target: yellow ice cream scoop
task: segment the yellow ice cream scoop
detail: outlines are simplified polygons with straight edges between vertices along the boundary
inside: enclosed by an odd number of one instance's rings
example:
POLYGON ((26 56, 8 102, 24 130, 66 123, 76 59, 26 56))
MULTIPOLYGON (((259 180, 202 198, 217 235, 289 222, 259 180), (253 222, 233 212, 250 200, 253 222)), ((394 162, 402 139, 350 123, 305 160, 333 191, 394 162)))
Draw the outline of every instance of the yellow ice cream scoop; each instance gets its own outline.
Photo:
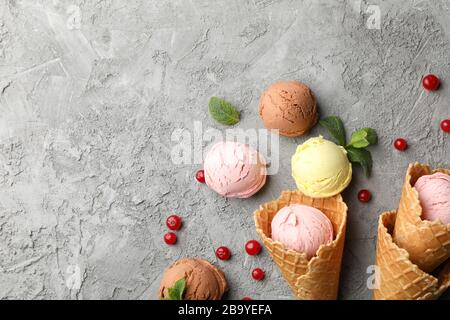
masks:
POLYGON ((296 151, 292 158, 291 164, 292 166, 292 175, 299 190, 306 195, 312 197, 317 198, 330 197, 340 193, 349 185, 352 177, 352 166, 347 157, 347 152, 343 147, 338 145, 319 136, 308 140, 302 144, 298 146, 296 151))

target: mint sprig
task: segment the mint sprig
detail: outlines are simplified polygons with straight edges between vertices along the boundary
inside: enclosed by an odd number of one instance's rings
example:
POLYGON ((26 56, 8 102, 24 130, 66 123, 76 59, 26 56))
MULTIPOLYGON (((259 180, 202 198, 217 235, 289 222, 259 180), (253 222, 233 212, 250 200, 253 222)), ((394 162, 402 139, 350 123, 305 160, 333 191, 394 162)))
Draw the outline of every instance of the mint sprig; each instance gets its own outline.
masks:
POLYGON ((352 133, 350 141, 347 145, 346 140, 345 129, 341 119, 336 116, 330 116, 319 121, 319 124, 326 128, 334 139, 342 146, 346 149, 349 161, 355 164, 359 164, 362 168, 366 176, 370 178, 371 171, 373 166, 373 162, 371 154, 366 148, 372 145, 377 144, 378 138, 375 130, 371 128, 365 128, 359 129, 352 133))
POLYGON ((239 122, 240 118, 240 114, 233 105, 226 101, 220 98, 216 97, 212 97, 209 102, 209 112, 213 119, 222 124, 227 125, 233 125, 239 122))
POLYGON ((165 300, 183 300, 183 296, 186 288, 186 280, 183 278, 181 278, 174 283, 173 287, 169 288, 168 289, 168 297, 165 298, 165 300))

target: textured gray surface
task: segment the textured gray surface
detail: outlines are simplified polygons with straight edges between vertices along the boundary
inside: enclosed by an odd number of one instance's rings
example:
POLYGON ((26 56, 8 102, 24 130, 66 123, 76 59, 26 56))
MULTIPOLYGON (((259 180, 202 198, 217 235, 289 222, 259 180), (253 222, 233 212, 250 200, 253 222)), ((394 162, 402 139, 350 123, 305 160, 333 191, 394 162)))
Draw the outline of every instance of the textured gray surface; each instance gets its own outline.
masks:
MULTIPOLYGON (((263 89, 277 79, 299 79, 311 86, 317 96, 321 115, 339 114, 349 130, 364 126, 374 127, 380 135, 380 144, 373 149, 374 163, 373 177, 367 181, 357 168, 351 187, 344 194, 350 210, 340 295, 343 299, 368 299, 371 293, 366 286, 366 267, 373 263, 377 219, 380 212, 396 207, 407 163, 417 160, 439 166, 449 166, 450 139, 438 129, 439 120, 449 116, 450 91, 445 80, 450 77, 450 4, 446 1, 346 1, 242 0, 40 1, 0 0, 0 298, 51 299, 142 299, 155 298, 161 272, 178 257, 203 256, 223 268, 230 283, 228 298, 292 298, 290 291, 266 252, 255 258, 243 253, 245 240, 256 237, 251 214, 259 204, 277 197, 281 191, 295 186, 290 176, 290 157, 296 146, 308 137, 280 140, 280 170, 260 193, 248 200, 225 200, 196 182, 193 176, 199 165, 185 166, 172 164, 170 134, 175 127, 192 129, 192 120, 201 120, 204 126, 224 129, 207 116, 207 102, 212 95, 224 96, 242 110, 241 128, 262 128, 257 112, 258 97, 263 89), (167 247, 162 239, 165 217, 172 212, 178 212, 186 221, 175 247, 167 247), (425 93, 420 86, 421 76, 430 71, 437 73, 445 81, 439 93, 425 93), (378 5, 381 10, 381 30, 367 28, 368 5, 378 5), (230 247, 235 256, 228 262, 216 261, 213 248, 224 244, 230 247), (374 200, 365 206, 355 200, 357 191, 363 187, 373 190, 374 200), (390 144, 397 136, 407 137, 411 147, 404 153, 395 152, 390 144), (260 265, 268 272, 264 282, 251 281, 249 271, 260 265)), ((324 132, 316 127, 309 137, 324 132)))

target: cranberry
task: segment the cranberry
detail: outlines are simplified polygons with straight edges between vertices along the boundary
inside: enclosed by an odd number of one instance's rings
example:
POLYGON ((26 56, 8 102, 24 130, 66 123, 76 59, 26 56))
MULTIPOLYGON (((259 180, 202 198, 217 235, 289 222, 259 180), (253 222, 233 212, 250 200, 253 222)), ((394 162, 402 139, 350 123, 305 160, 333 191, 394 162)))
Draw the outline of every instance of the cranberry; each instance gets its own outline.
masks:
POLYGON ((260 268, 256 268, 252 270, 252 276, 254 280, 260 281, 264 279, 265 277, 265 272, 260 268))
POLYGON ((408 144, 406 140, 402 138, 399 138, 394 141, 394 146, 397 150, 402 151, 406 150, 408 146, 408 144))
POLYGON ((231 252, 227 247, 223 246, 217 248, 216 252, 216 256, 221 260, 229 260, 231 256, 231 252))
POLYGON ((200 183, 205 183, 205 179, 204 170, 198 170, 196 173, 196 180, 200 183))
POLYGON ((443 131, 447 133, 450 133, 450 119, 446 119, 441 122, 440 126, 443 131))
POLYGON ((371 191, 365 190, 367 189, 363 189, 358 192, 358 197, 359 201, 365 203, 370 201, 372 196, 370 192, 371 191))
POLYGON ((179 216, 174 214, 174 215, 169 216, 166 220, 166 224, 169 229, 174 230, 178 230, 180 229, 182 225, 182 221, 180 217, 179 216))
POLYGON ((177 238, 176 234, 172 232, 169 232, 164 235, 164 240, 166 244, 171 245, 175 244, 177 242, 177 238))
POLYGON ((246 243, 245 248, 245 249, 248 254, 253 256, 259 254, 261 250, 261 246, 259 242, 255 240, 250 240, 246 243))
POLYGON ((437 90, 439 88, 440 82, 439 78, 436 76, 432 74, 428 74, 423 78, 422 83, 423 87, 428 90, 433 91, 437 90))

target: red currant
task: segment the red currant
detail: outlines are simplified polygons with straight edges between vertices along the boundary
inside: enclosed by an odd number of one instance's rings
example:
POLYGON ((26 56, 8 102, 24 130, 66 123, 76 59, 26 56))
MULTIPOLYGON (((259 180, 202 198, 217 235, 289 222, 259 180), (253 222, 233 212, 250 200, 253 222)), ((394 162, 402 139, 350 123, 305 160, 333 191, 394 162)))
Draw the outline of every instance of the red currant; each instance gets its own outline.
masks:
POLYGON ((252 270, 252 276, 254 280, 260 281, 264 279, 265 277, 265 272, 260 268, 256 268, 252 270))
POLYGON ((172 232, 169 232, 164 235, 164 240, 166 244, 171 245, 175 244, 177 242, 177 238, 176 234, 172 232))
POLYGON ((422 84, 425 89, 429 90, 434 91, 438 89, 440 84, 440 81, 438 77, 432 74, 427 74, 429 75, 424 76, 422 80, 422 84))
POLYGON ((198 170, 196 173, 196 180, 200 183, 205 183, 205 179, 204 170, 198 170))
POLYGON ((244 297, 240 300, 254 300, 252 298, 248 297, 244 297))
POLYGON ((358 197, 359 201, 365 203, 370 201, 372 196, 370 192, 371 191, 365 190, 367 189, 363 189, 358 192, 358 197))
POLYGON ((222 246, 216 249, 216 256, 221 260, 229 260, 231 256, 231 252, 227 247, 223 246, 222 246))
POLYGON ((178 230, 181 228, 182 224, 182 220, 179 216, 174 214, 175 215, 170 215, 166 220, 166 224, 169 229, 174 230, 178 230))
POLYGON ((401 138, 399 138, 394 141, 394 146, 397 150, 402 151, 406 150, 408 148, 408 144, 406 140, 401 138))
POLYGON ((247 253, 248 254, 253 256, 259 254, 261 250, 261 246, 259 242, 255 240, 249 240, 245 245, 245 249, 247 253))
POLYGON ((450 133, 450 119, 446 119, 442 121, 440 125, 441 129, 445 132, 450 133))

